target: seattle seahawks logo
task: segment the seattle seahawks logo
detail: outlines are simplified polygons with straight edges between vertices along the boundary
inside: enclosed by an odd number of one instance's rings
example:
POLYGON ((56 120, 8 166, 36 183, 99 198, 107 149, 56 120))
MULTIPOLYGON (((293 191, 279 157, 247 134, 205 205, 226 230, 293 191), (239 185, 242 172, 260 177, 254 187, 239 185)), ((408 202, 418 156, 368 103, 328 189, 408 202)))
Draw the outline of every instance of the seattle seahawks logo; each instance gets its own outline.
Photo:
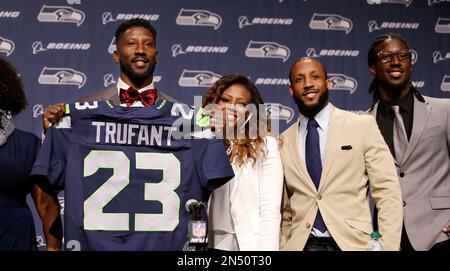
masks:
POLYGON ((221 75, 215 73, 210 71, 194 70, 188 70, 184 69, 180 77, 178 82, 180 86, 185 87, 211 87, 219 78, 220 80, 221 75))
POLYGON ((434 4, 445 2, 450 2, 450 0, 428 0, 428 5, 430 6, 434 4))
POLYGON ((324 14, 314 13, 310 21, 309 26, 311 29, 316 30, 330 30, 345 31, 346 34, 350 33, 352 29, 353 23, 351 20, 340 15, 334 14, 324 14))
POLYGON ((331 87, 330 90, 342 90, 350 92, 350 94, 352 94, 356 91, 358 84, 358 82, 353 78, 343 74, 337 73, 332 73, 327 76, 331 83, 331 87))
POLYGON ((75 23, 78 27, 82 24, 85 18, 85 14, 81 11, 73 8, 69 6, 50 6, 44 5, 38 15, 37 19, 41 22, 45 22, 68 23, 75 23))
POLYGON ((176 23, 179 25, 192 26, 207 26, 212 27, 216 30, 221 26, 222 20, 221 16, 217 14, 211 12, 207 10, 187 9, 182 8, 179 13, 176 19, 176 23))
POLYGON ((446 92, 450 92, 450 75, 444 75, 441 85, 441 90, 446 92))
POLYGON ((263 41, 256 41, 250 40, 250 41, 246 49, 245 54, 247 57, 256 58, 276 58, 281 59, 286 62, 290 55, 290 50, 288 47, 275 42, 263 41))
POLYGON ((44 67, 40 74, 38 80, 39 84, 58 85, 77 85, 79 90, 85 84, 86 80, 86 75, 83 73, 70 68, 54 68, 44 67))
POLYGON ((419 56, 418 55, 417 51, 413 49, 411 49, 411 64, 414 65, 417 61, 419 56))
POLYGON ((267 114, 269 119, 278 120, 284 120, 287 124, 291 122, 294 116, 294 110, 290 107, 283 105, 279 103, 265 103, 266 109, 267 114))
POLYGON ((406 8, 407 7, 412 3, 412 0, 367 0, 367 3, 371 5, 372 4, 380 4, 384 3, 391 4, 404 4, 406 8))
POLYGON ((0 53, 6 53, 6 57, 7 56, 11 55, 14 50, 15 46, 15 44, 13 41, 0 36, 0 53))
POLYGON ((439 17, 437 22, 435 26, 435 32, 438 33, 450 33, 450 18, 443 18, 439 17))

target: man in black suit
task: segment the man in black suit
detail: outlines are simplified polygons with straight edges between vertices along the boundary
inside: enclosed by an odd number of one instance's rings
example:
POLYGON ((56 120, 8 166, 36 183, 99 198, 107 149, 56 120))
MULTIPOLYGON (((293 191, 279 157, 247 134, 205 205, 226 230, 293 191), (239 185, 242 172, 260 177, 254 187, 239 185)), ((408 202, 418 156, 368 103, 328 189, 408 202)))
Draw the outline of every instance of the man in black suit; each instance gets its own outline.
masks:
MULTIPOLYGON (((155 29, 147 20, 139 19, 131 19, 120 24, 115 33, 116 43, 116 49, 113 54, 114 62, 120 65, 120 75, 118 83, 101 91, 93 93, 80 99, 79 101, 109 100, 115 105, 138 106, 152 104, 158 100, 164 99, 174 102, 178 102, 160 91, 156 91, 153 82, 153 74, 158 58, 158 52, 156 44, 156 38, 157 34, 155 29), (141 96, 141 93, 149 93, 145 99, 135 101, 135 97, 141 96)), ((43 115, 43 123, 44 131, 46 131, 50 124, 58 121, 62 116, 64 112, 64 104, 62 103, 48 106, 43 115)))

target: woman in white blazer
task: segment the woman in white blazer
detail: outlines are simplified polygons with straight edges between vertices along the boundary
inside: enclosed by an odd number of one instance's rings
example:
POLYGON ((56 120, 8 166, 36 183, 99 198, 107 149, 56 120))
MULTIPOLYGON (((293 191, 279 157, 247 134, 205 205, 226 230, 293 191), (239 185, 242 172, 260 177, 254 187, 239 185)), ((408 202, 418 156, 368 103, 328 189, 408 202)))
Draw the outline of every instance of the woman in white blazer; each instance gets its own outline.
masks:
POLYGON ((279 250, 280 210, 283 181, 283 172, 277 140, 268 134, 270 129, 263 110, 259 110, 263 103, 261 96, 253 82, 243 75, 235 73, 223 76, 204 95, 203 106, 208 110, 214 109, 215 114, 212 119, 217 122, 213 125, 217 136, 223 136, 224 144, 229 154, 235 175, 233 179, 213 192, 210 198, 208 207, 209 223, 209 247, 214 249, 235 251, 240 250, 279 250))

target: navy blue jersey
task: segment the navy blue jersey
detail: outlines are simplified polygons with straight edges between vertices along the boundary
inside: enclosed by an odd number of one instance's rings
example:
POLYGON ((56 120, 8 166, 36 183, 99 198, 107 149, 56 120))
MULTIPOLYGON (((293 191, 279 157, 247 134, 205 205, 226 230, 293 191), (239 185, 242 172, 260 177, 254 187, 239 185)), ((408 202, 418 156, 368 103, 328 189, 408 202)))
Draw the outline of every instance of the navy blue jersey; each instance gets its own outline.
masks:
POLYGON ((221 141, 209 139, 187 139, 174 136, 177 132, 179 124, 173 125, 183 116, 196 118, 191 114, 180 114, 179 105, 164 100, 152 107, 113 107, 104 101, 86 103, 78 103, 67 105, 71 122, 71 129, 50 128, 33 169, 32 175, 45 175, 54 187, 65 188, 65 209, 64 228, 65 246, 87 250, 181 250, 187 241, 187 225, 192 215, 185 210, 185 203, 190 199, 207 202, 211 191, 232 178, 234 174, 221 141))

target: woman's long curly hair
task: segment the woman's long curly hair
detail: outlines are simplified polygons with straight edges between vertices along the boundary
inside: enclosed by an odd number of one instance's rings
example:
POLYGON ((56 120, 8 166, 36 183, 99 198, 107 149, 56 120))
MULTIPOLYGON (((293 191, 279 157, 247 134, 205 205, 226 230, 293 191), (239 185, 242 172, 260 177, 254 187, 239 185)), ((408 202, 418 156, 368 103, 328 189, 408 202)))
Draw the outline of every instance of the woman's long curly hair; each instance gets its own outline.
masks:
POLYGON ((26 107, 27 103, 25 94, 22 83, 18 75, 16 70, 10 63, 5 60, 0 58, 0 109, 9 113, 12 115, 16 115, 22 111, 26 107))
POLYGON ((223 76, 204 94, 203 99, 202 106, 205 107, 209 104, 218 104, 223 93, 227 89, 231 86, 237 84, 241 85, 250 93, 251 97, 249 104, 253 104, 257 107, 257 112, 256 116, 252 116, 253 121, 249 121, 245 126, 245 139, 233 139, 233 150, 229 160, 233 163, 235 156, 237 159, 237 163, 241 166, 251 160, 254 166, 260 154, 265 155, 266 151, 264 147, 265 143, 263 137, 270 132, 270 124, 265 114, 261 115, 260 111, 266 112, 263 110, 259 110, 260 106, 264 106, 263 100, 254 83, 244 75, 237 73, 232 73, 223 76), (257 129, 256 138, 249 138, 249 129, 257 129))

